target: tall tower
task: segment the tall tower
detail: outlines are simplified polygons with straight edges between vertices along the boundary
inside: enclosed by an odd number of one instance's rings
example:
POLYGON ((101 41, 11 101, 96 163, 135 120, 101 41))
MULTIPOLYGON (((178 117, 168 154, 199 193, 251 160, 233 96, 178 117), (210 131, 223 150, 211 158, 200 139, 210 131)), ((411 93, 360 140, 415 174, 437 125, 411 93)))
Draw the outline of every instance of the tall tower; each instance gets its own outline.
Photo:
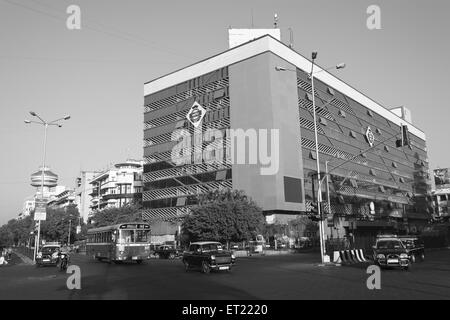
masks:
POLYGON ((39 170, 31 175, 31 186, 35 187, 36 189, 36 197, 40 197, 41 196, 42 174, 44 174, 44 181, 43 196, 48 199, 52 193, 51 189, 57 186, 58 179, 58 175, 57 175, 51 171, 49 167, 41 167, 39 170))

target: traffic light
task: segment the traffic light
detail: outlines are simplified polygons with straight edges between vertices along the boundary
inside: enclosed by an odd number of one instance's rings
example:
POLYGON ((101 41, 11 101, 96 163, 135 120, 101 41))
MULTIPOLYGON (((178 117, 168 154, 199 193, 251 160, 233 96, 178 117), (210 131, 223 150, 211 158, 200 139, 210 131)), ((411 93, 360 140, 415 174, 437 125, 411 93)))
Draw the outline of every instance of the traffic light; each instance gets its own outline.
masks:
POLYGON ((321 221, 324 213, 323 203, 313 202, 311 204, 311 215, 308 216, 309 219, 316 222, 321 221), (319 213, 319 205, 321 210, 320 211, 320 216, 319 213))
POLYGON ((410 146, 410 143, 408 129, 407 125, 401 125, 401 139, 398 139, 396 142, 396 147, 410 146))

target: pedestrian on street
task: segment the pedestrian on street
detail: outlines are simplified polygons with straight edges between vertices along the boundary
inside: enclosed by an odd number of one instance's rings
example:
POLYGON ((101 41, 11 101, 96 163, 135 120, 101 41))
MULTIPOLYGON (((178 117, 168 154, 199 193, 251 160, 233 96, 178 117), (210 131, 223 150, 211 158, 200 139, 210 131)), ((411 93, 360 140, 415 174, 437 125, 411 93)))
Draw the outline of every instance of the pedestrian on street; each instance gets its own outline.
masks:
POLYGON ((8 263, 3 255, 1 256, 0 257, 0 266, 4 266, 8 264, 8 263))

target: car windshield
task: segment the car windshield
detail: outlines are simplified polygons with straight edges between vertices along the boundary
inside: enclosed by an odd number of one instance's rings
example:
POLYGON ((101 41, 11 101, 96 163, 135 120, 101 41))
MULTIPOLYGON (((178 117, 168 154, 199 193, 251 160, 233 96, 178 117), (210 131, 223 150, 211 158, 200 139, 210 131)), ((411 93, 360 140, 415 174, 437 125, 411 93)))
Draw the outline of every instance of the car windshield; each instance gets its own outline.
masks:
POLYGON ((380 249, 403 249, 404 247, 401 241, 393 240, 382 240, 377 243, 377 248, 380 249))
POLYGON ((42 249, 42 253, 46 254, 50 254, 54 252, 58 249, 59 249, 59 247, 53 246, 51 247, 43 247, 42 249))
POLYGON ((149 230, 120 230, 120 236, 118 242, 121 243, 145 243, 149 242, 149 230))
POLYGON ((202 250, 205 252, 210 252, 223 251, 223 246, 220 244, 205 244, 207 245, 203 245, 202 250))
POLYGON ((413 240, 402 240, 403 244, 408 247, 414 247, 415 245, 415 241, 413 240))

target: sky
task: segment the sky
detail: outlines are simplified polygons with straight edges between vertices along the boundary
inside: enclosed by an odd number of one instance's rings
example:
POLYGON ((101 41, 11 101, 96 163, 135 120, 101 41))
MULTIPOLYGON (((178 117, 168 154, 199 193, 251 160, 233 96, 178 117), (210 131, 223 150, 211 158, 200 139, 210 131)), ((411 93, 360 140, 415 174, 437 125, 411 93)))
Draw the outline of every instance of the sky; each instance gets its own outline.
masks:
POLYGON ((294 49, 309 58, 311 51, 318 51, 317 63, 325 68, 344 61, 347 66, 336 75, 344 81, 386 107, 391 108, 403 105, 411 110, 413 123, 426 133, 430 168, 450 167, 450 148, 443 145, 448 137, 446 128, 450 113, 448 105, 450 61, 449 24, 450 1, 444 0, 380 0, 376 1, 356 0, 275 1, 261 0, 192 0, 188 1, 118 0, 0 0, 0 148, 0 225, 17 216, 22 209, 24 199, 36 192, 30 185, 30 175, 38 170, 42 161, 43 126, 24 124, 25 119, 32 119, 28 111, 34 111, 47 120, 54 120, 70 113, 71 117, 61 128, 53 127, 48 131, 47 163, 59 177, 59 184, 73 188, 80 170, 99 170, 127 158, 143 158, 143 83, 228 49, 228 28, 272 28, 274 14, 277 13, 283 42, 289 43, 288 27, 294 30, 294 49), (81 10, 81 30, 70 30, 66 27, 67 7, 77 4, 81 10), (368 18, 367 8, 374 4, 380 6, 381 30, 368 30, 366 22, 368 18))

